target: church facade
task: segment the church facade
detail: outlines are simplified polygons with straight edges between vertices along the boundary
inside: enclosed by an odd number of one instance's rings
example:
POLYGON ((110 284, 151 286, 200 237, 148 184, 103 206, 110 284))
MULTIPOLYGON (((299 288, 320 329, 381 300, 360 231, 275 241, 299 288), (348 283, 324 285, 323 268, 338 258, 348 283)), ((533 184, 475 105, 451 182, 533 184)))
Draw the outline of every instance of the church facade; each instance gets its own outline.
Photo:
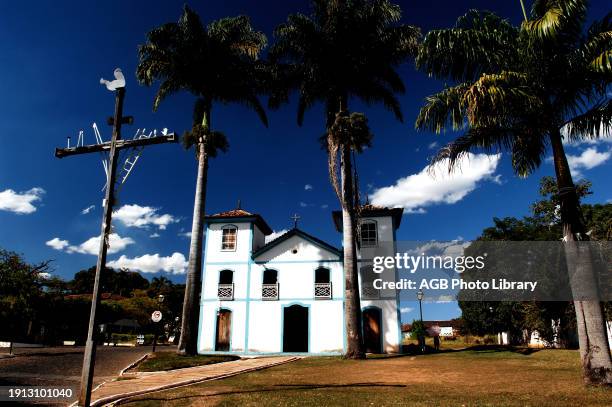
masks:
MULTIPOLYGON (((342 251, 296 227, 267 243, 265 238, 273 232, 261 216, 241 209, 236 209, 206 217, 206 235, 200 308, 198 353, 224 353, 253 354, 298 353, 328 355, 342 354, 346 346, 346 337, 344 315, 344 287, 342 251)), ((378 353, 399 352, 401 347, 401 327, 398 293, 394 292, 383 295, 360 277, 360 292, 365 343, 367 352, 378 353)), ((394 248, 396 230, 401 222, 402 210, 367 206, 360 212, 361 245, 371 247, 385 243, 394 248)), ((341 212, 334 212, 333 217, 337 230, 342 231, 341 212)), ((384 272, 396 274, 396 270, 388 270, 384 272)))

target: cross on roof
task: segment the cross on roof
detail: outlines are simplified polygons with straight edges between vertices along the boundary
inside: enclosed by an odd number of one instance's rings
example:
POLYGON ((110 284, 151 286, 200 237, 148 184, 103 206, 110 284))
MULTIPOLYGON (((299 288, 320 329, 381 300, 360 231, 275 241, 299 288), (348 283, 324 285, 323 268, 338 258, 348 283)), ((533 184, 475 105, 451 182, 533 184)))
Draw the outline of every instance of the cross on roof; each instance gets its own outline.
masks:
POLYGON ((297 228, 298 222, 301 218, 298 214, 294 214, 291 218, 294 222, 294 228, 297 228))

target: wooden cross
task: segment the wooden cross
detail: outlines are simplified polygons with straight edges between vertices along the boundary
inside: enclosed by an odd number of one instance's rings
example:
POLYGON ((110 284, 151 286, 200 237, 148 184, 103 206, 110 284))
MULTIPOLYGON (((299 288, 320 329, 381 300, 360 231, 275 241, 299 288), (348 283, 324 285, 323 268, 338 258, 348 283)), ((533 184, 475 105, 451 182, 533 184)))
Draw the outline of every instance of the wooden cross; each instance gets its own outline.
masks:
POLYGON ((294 228, 296 228, 297 230, 298 222, 301 218, 298 214, 294 214, 291 218, 294 222, 294 228))
POLYGON ((83 154, 109 151, 107 181, 98 258, 96 266, 88 331, 83 363, 78 404, 80 406, 90 406, 92 383, 95 364, 95 354, 96 348, 94 338, 95 333, 97 308, 100 302, 100 280, 101 272, 105 269, 108 245, 108 240, 111 228, 113 206, 115 202, 115 186, 117 174, 117 163, 120 150, 157 144, 178 142, 176 135, 172 134, 140 139, 126 140, 121 140, 121 124, 130 124, 134 121, 131 116, 123 117, 123 103, 125 95, 125 87, 123 86, 115 89, 115 105, 114 116, 108 119, 108 124, 113 126, 112 139, 108 142, 92 145, 63 148, 56 148, 54 155, 58 158, 83 154))

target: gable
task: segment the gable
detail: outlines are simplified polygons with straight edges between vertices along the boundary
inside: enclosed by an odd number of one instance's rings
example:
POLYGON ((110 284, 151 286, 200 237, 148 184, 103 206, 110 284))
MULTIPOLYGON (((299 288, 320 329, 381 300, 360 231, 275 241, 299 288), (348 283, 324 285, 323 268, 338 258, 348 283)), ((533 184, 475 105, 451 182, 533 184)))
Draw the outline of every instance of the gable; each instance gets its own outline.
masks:
POLYGON ((253 253, 253 260, 257 262, 282 261, 293 262, 324 261, 341 260, 341 251, 328 244, 302 232, 293 230, 289 232, 266 245, 253 253))

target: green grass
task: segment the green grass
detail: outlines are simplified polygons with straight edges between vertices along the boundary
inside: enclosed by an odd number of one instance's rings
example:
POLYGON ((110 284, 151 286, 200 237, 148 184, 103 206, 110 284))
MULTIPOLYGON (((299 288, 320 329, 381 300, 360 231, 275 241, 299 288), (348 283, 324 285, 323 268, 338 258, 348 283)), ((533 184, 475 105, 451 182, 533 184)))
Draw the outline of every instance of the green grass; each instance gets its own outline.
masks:
POLYGON ((475 406, 612 406, 612 390, 605 388, 587 388, 582 385, 578 352, 566 350, 526 351, 522 349, 482 348, 465 351, 452 351, 431 355, 388 358, 376 358, 360 361, 313 357, 267 369, 224 379, 141 396, 127 404, 132 407, 167 406, 335 406, 475 406))
POLYGON ((142 362, 137 365, 132 371, 142 372, 163 371, 211 364, 225 362, 239 359, 239 356, 227 355, 207 355, 187 356, 179 355, 174 352, 169 352, 156 352, 148 357, 142 362))

